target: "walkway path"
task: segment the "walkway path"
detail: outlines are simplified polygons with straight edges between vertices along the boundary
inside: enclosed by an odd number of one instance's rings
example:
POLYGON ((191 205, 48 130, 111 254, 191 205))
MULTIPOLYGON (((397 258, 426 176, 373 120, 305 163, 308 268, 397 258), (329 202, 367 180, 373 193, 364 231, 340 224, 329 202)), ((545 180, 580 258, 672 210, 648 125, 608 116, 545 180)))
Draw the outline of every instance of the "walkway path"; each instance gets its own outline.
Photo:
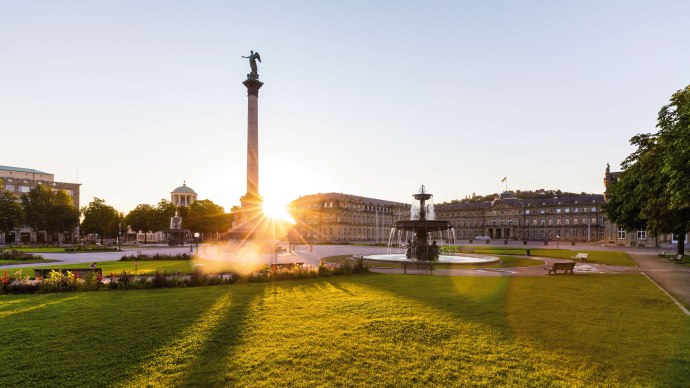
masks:
MULTIPOLYGON (((644 273, 657 283, 670 294, 686 306, 690 307, 690 267, 672 263, 668 260, 658 259, 657 254, 661 252, 662 248, 598 247, 582 245, 579 249, 588 250, 592 249, 626 251, 639 266, 612 266, 590 263, 576 263, 574 273, 644 273)), ((387 248, 381 247, 346 245, 303 245, 296 247, 295 252, 279 254, 276 259, 280 263, 301 262, 312 265, 318 264, 318 258, 338 255, 371 254, 386 253, 387 248)), ((134 254, 138 251, 151 254, 156 253, 176 254, 177 253, 190 253, 189 247, 163 247, 150 246, 146 247, 123 248, 122 252, 58 253, 41 254, 46 258, 60 260, 62 264, 70 264, 119 260, 125 254, 134 254)), ((474 269, 436 269, 432 274, 444 276, 548 276, 543 265, 531 267, 474 269)), ((400 268, 373 268, 374 272, 389 273, 403 273, 400 268)), ((566 260, 534 257, 534 259, 547 263, 568 261, 566 260)), ((37 264, 25 264, 0 267, 5 268, 32 267, 37 264)), ((417 271, 408 269, 409 274, 425 274, 424 270, 417 271)), ((273 259, 269 254, 266 259, 269 263, 273 259)), ((563 249, 573 249, 568 246, 563 249)))

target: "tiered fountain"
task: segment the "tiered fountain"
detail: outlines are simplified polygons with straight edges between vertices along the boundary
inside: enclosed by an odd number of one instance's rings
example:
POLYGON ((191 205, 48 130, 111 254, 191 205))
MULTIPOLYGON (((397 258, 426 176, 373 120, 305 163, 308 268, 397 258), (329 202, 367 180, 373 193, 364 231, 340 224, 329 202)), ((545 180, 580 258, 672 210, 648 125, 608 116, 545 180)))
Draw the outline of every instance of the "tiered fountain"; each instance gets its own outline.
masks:
POLYGON ((425 203, 432 199, 433 195, 426 192, 426 188, 422 185, 418 193, 412 196, 419 201, 419 207, 413 206, 409 220, 397 221, 391 230, 388 247, 388 253, 381 255, 367 255, 362 258, 369 260, 398 261, 404 262, 413 261, 434 261, 450 263, 465 264, 493 263, 499 261, 497 257, 473 256, 450 254, 441 254, 441 246, 437 245, 436 240, 429 244, 430 237, 439 239, 443 242, 454 243, 454 230, 450 221, 436 220, 433 205, 425 203), (392 253, 397 248, 401 252, 392 253))

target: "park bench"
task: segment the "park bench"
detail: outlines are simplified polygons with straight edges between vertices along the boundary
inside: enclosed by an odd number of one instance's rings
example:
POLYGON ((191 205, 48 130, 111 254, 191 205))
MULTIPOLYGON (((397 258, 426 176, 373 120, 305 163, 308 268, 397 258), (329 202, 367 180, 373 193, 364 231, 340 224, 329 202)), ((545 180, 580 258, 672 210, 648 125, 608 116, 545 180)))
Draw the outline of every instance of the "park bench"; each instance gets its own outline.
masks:
POLYGON ((404 274, 407 274, 407 266, 410 265, 416 265, 416 269, 419 270, 421 265, 421 267, 426 267, 426 273, 430 275, 433 271, 433 266, 434 262, 430 261, 415 261, 413 262, 401 262, 401 266, 403 270, 404 274))
POLYGON ((551 264, 551 267, 546 266, 544 270, 548 270, 549 274, 557 274, 557 271, 561 270, 565 272, 566 274, 569 270, 573 275, 573 271, 575 264, 575 262, 555 262, 551 264))
POLYGON ((572 260, 577 261, 587 262, 588 260, 588 254, 586 253, 578 253, 573 257, 571 257, 572 260))
POLYGON ((658 257, 663 258, 667 257, 666 256, 666 250, 665 250, 663 251, 662 252, 662 253, 658 255, 658 257))
POLYGON ((684 255, 680 254, 676 256, 678 257, 670 257, 668 258, 671 262, 679 264, 682 264, 683 262, 683 256, 684 255))
POLYGON ((59 269, 34 269, 34 277, 38 279, 39 278, 48 278, 52 271, 63 273, 61 274, 66 275, 68 271, 74 274, 78 277, 83 277, 88 274, 92 273, 96 273, 97 276, 102 276, 102 268, 61 268, 59 269))

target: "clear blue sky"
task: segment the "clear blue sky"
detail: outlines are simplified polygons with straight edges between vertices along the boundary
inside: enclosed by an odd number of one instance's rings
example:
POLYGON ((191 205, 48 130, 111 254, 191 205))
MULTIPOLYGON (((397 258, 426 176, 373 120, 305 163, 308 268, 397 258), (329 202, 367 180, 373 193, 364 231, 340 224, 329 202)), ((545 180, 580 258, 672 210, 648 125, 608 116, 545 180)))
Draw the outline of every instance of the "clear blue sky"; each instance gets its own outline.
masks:
POLYGON ((607 161, 614 169, 631 151, 627 140, 636 133, 654 131, 657 113, 675 91, 690 83, 689 3, 654 1, 500 2, 310 1, 26 1, 0 1, 0 126, 2 137, 0 164, 50 171, 61 181, 82 182, 82 205, 97 196, 125 212, 140 203, 156 203, 184 180, 201 195, 229 208, 245 193, 246 121, 246 90, 241 83, 250 69, 244 56, 252 49, 262 53, 259 119, 262 194, 288 200, 306 194, 334 191, 408 202, 420 184, 425 184, 438 202, 502 190, 501 178, 508 175, 509 189, 559 188, 568 191, 603 192, 602 177, 607 161))

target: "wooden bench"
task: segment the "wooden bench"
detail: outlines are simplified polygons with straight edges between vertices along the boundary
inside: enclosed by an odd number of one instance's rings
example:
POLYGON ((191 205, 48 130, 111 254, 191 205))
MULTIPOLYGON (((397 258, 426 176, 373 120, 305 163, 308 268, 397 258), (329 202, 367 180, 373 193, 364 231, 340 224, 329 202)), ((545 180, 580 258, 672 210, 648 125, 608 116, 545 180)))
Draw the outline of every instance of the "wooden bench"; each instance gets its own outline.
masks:
POLYGON ((575 261, 587 262, 588 260, 588 254, 586 253, 577 253, 576 256, 570 258, 575 261))
POLYGON ((67 275, 68 271, 74 274, 78 277, 81 278, 88 274, 92 273, 96 273, 97 276, 102 276, 102 268, 62 268, 58 269, 34 269, 34 277, 38 279, 39 278, 48 278, 53 271, 62 273, 62 275, 67 275))
POLYGON ((561 270, 565 272, 566 274, 569 270, 572 274, 574 274, 573 270, 575 265, 575 262, 555 262, 551 264, 551 267, 546 266, 544 270, 548 270, 549 274, 557 274, 557 271, 561 270))
POLYGON ((672 262, 677 264, 681 264, 685 261, 683 261, 683 256, 684 255, 680 254, 676 256, 678 257, 669 257, 668 259, 672 262))
POLYGON ((662 252, 662 253, 658 255, 658 257, 663 258, 667 257, 666 256, 666 250, 665 250, 663 251, 662 252))
POLYGON ((428 261, 415 261, 413 262, 401 262, 401 266, 403 270, 404 274, 407 274, 407 266, 410 265, 416 265, 416 269, 419 270, 420 266, 425 267, 427 275, 433 273, 433 264, 436 262, 428 261))

